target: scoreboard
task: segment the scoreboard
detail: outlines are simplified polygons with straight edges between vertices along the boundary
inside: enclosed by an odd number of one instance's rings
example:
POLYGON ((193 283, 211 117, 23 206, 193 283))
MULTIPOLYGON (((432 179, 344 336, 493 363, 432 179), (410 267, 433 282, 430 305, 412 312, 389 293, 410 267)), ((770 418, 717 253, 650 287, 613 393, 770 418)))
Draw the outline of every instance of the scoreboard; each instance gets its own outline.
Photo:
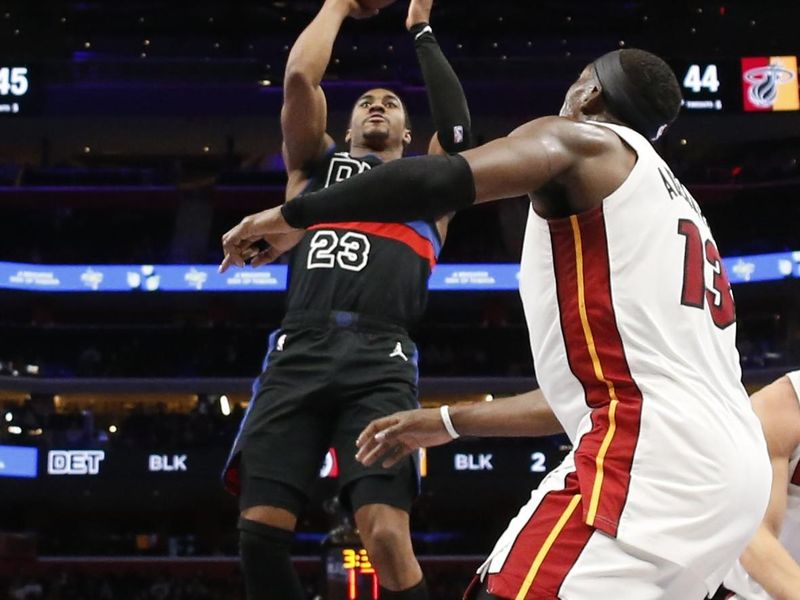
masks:
POLYGON ((34 89, 31 79, 31 72, 28 66, 16 64, 6 65, 0 62, 0 115, 10 115, 27 113, 31 107, 34 89))
POLYGON ((800 109, 798 66, 796 56, 756 56, 712 61, 692 60, 670 61, 680 84, 684 100, 684 110, 690 112, 769 112, 796 111, 800 109))

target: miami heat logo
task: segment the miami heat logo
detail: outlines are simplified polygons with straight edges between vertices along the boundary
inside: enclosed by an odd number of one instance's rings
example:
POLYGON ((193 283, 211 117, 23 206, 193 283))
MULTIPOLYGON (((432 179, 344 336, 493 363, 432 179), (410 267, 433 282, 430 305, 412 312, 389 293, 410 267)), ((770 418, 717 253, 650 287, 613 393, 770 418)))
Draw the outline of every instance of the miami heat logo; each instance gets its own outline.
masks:
POLYGON ((753 105, 763 108, 771 108, 778 96, 778 86, 784 84, 788 83, 795 78, 795 74, 791 71, 777 64, 772 64, 765 66, 752 68, 743 73, 743 80, 750 84, 747 94, 750 101, 753 105))

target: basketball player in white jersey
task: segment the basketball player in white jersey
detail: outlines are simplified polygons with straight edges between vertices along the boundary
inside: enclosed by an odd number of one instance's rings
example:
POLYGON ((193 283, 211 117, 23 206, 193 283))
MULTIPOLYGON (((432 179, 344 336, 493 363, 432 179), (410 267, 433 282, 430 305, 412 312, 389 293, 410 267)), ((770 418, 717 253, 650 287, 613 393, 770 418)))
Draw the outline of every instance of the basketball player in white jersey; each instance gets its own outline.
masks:
MULTIPOLYGON (((640 50, 626 49, 605 54, 586 67, 568 91, 559 115, 532 120, 505 137, 458 155, 401 159, 322 191, 300 196, 281 206, 247 217, 223 237, 223 270, 252 256, 256 239, 271 240, 318 222, 355 220, 384 221, 436 216, 477 203, 528 194, 531 202, 521 266, 520 287, 539 384, 556 418, 573 443, 573 451, 542 483, 503 534, 481 570, 480 598, 691 600, 715 591, 760 524, 769 498, 769 460, 761 428, 740 380, 733 298, 714 240, 696 202, 650 145, 680 111, 680 88, 671 70, 660 58, 640 50)), ((467 408, 421 420, 425 425, 404 432, 396 416, 380 422, 391 427, 360 458, 368 463, 384 450, 400 455, 447 438, 448 433, 501 434, 508 428, 536 433, 553 425, 534 421, 530 407, 517 398, 505 426, 467 408)))
POLYGON ((800 502, 800 371, 793 371, 754 394, 752 400, 754 408, 762 423, 772 464, 772 488, 769 505, 764 520, 741 558, 725 578, 724 585, 727 591, 717 596, 725 599, 748 600, 800 600, 800 502))

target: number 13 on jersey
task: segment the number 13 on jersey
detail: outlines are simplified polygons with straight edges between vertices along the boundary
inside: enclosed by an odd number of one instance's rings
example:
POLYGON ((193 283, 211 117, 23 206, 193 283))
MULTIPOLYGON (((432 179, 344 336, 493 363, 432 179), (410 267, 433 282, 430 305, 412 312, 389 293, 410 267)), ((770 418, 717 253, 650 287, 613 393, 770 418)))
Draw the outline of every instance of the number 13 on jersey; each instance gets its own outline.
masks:
POLYGON ((685 245, 683 283, 681 298, 681 304, 703 310, 707 302, 712 320, 718 328, 724 329, 735 322, 735 306, 730 284, 726 275, 717 247, 711 239, 703 240, 700 230, 696 223, 688 219, 680 219, 678 225, 678 233, 685 237, 685 245), (710 288, 706 286, 705 275, 705 262, 711 266, 713 274, 710 288))

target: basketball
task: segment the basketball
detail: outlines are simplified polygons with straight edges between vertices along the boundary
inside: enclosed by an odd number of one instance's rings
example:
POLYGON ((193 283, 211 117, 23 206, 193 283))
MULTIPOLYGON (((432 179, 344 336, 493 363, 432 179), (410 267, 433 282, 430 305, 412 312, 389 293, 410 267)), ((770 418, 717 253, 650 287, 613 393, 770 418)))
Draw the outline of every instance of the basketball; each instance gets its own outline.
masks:
POLYGON ((363 6, 366 10, 379 10, 384 8, 394 3, 397 0, 357 0, 359 4, 363 6))

